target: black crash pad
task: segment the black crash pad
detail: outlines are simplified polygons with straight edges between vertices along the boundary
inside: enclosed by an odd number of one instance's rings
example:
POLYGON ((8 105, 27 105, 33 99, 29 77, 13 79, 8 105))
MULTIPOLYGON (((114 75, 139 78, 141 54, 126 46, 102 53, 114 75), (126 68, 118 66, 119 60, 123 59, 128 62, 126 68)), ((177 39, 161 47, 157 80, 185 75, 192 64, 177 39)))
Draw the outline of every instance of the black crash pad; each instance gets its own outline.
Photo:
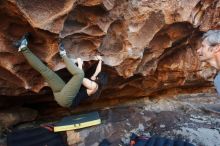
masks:
POLYGON ((66 142, 63 139, 60 133, 55 133, 48 130, 42 127, 38 127, 40 128, 34 128, 21 130, 13 131, 7 134, 7 145, 10 146, 67 146, 66 142))

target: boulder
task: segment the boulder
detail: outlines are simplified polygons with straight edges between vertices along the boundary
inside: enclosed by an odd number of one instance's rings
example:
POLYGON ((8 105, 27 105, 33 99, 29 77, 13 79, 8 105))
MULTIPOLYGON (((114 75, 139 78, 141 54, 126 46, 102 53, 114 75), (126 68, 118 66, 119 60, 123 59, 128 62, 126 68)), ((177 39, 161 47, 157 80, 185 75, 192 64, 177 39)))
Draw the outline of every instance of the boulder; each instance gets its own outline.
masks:
POLYGON ((26 32, 31 32, 32 36, 29 43, 29 48, 44 62, 53 70, 59 72, 61 77, 70 76, 66 69, 64 64, 59 55, 58 50, 58 40, 61 38, 67 50, 68 55, 73 58, 80 57, 85 61, 85 73, 91 66, 95 65, 94 56, 98 54, 102 55, 104 61, 103 70, 109 73, 110 77, 108 85, 101 95, 102 98, 120 99, 133 98, 152 96, 168 93, 177 94, 181 92, 205 92, 212 87, 212 79, 216 72, 207 65, 199 62, 196 52, 200 45, 200 41, 203 31, 219 28, 219 11, 220 1, 216 0, 156 0, 152 1, 140 0, 91 0, 52 0, 48 1, 38 0, 6 0, 0 2, 0 18, 2 21, 0 25, 0 92, 1 98, 9 96, 22 99, 22 96, 42 95, 51 94, 50 90, 45 90, 48 86, 40 74, 33 69, 27 62, 23 56, 17 49, 13 47, 13 43, 21 37, 26 32))

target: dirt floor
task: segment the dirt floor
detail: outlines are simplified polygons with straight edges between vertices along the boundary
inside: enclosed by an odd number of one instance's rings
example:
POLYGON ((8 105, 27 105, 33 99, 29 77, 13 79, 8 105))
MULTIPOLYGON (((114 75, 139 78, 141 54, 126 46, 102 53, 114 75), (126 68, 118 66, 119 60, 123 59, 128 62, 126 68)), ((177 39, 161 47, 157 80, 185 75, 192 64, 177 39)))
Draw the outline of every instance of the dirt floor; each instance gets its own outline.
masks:
MULTIPOLYGON (((98 146, 103 139, 107 139, 111 144, 111 146, 122 146, 128 144, 130 139, 129 138, 132 132, 140 135, 143 134, 149 137, 155 135, 173 139, 180 139, 194 144, 197 146, 220 146, 220 114, 211 112, 204 110, 203 106, 209 104, 220 103, 220 99, 214 94, 193 94, 189 95, 181 95, 173 97, 168 98, 155 99, 151 100, 147 98, 124 105, 116 106, 118 107, 107 107, 99 111, 102 120, 102 124, 96 126, 75 131, 68 131, 68 141, 71 146, 98 146)), ((4 143, 4 139, 0 142, 0 143, 4 143)), ((24 123, 23 125, 17 127, 24 127, 24 123)))
POLYGON ((122 106, 103 109, 100 113, 102 120, 102 124, 98 126, 93 127, 84 129, 76 132, 79 134, 80 139, 77 145, 80 146, 93 146, 98 145, 100 141, 104 139, 108 139, 108 141, 112 143, 112 146, 117 146, 127 144, 129 143, 129 139, 131 132, 138 134, 143 134, 149 136, 156 135, 168 138, 174 139, 181 139, 185 141, 191 142, 197 146, 220 146, 220 114, 210 112, 203 109, 203 106, 207 104, 211 104, 220 102, 220 99, 216 95, 208 94, 192 94, 190 95, 180 95, 175 97, 169 98, 156 99, 152 100, 146 99, 122 106))

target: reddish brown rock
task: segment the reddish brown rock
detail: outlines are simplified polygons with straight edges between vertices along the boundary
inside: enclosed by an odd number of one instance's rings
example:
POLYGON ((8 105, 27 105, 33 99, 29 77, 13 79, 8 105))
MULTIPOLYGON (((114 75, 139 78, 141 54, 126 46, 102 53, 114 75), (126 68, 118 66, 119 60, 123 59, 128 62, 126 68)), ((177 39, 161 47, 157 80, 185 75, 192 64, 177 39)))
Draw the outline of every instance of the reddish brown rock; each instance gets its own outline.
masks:
MULTIPOLYGON (((12 46, 13 42, 20 38, 26 32, 31 32, 32 36, 30 40, 29 48, 52 69, 59 72, 61 76, 65 78, 65 74, 68 74, 62 61, 59 56, 57 47, 58 37, 61 37, 64 43, 70 57, 81 57, 86 61, 85 70, 93 64, 94 55, 99 54, 103 55, 104 64, 104 70, 108 72, 111 78, 107 87, 103 92, 101 98, 131 98, 149 96, 173 89, 178 89, 176 94, 181 91, 187 90, 191 87, 190 92, 197 92, 211 86, 210 82, 216 71, 208 69, 207 66, 200 63, 196 54, 196 50, 199 46, 201 31, 205 31, 215 28, 219 28, 219 8, 220 2, 217 0, 160 0, 150 1, 122 0, 118 1, 114 0, 54 0, 46 2, 41 0, 28 1, 26 0, 6 0, 0 2, 0 19, 3 20, 0 25, 0 95, 13 96, 44 94, 48 93, 46 89, 47 85, 41 76, 29 66, 24 57, 12 46)), ((46 100, 41 97, 40 100, 46 100)))
POLYGON ((37 115, 37 111, 36 111, 32 109, 26 108, 14 107, 16 108, 11 108, 7 110, 1 110, 0 113, 0 125, 4 127, 4 128, 8 128, 16 124, 23 122, 32 121, 36 119, 37 115))

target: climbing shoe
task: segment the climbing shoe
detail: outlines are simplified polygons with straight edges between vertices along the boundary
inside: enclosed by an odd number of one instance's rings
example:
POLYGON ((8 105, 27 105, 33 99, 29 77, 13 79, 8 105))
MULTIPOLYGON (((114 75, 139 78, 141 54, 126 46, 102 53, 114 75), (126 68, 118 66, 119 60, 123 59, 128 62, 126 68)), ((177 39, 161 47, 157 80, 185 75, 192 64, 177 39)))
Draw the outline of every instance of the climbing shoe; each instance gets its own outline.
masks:
POLYGON ((17 47, 19 52, 26 49, 26 48, 28 44, 28 42, 30 35, 29 31, 28 33, 24 34, 26 35, 23 35, 21 39, 16 42, 15 41, 14 47, 15 45, 16 49, 17 47))
POLYGON ((64 46, 64 45, 61 41, 59 44, 59 52, 60 56, 66 56, 66 52, 64 46))

